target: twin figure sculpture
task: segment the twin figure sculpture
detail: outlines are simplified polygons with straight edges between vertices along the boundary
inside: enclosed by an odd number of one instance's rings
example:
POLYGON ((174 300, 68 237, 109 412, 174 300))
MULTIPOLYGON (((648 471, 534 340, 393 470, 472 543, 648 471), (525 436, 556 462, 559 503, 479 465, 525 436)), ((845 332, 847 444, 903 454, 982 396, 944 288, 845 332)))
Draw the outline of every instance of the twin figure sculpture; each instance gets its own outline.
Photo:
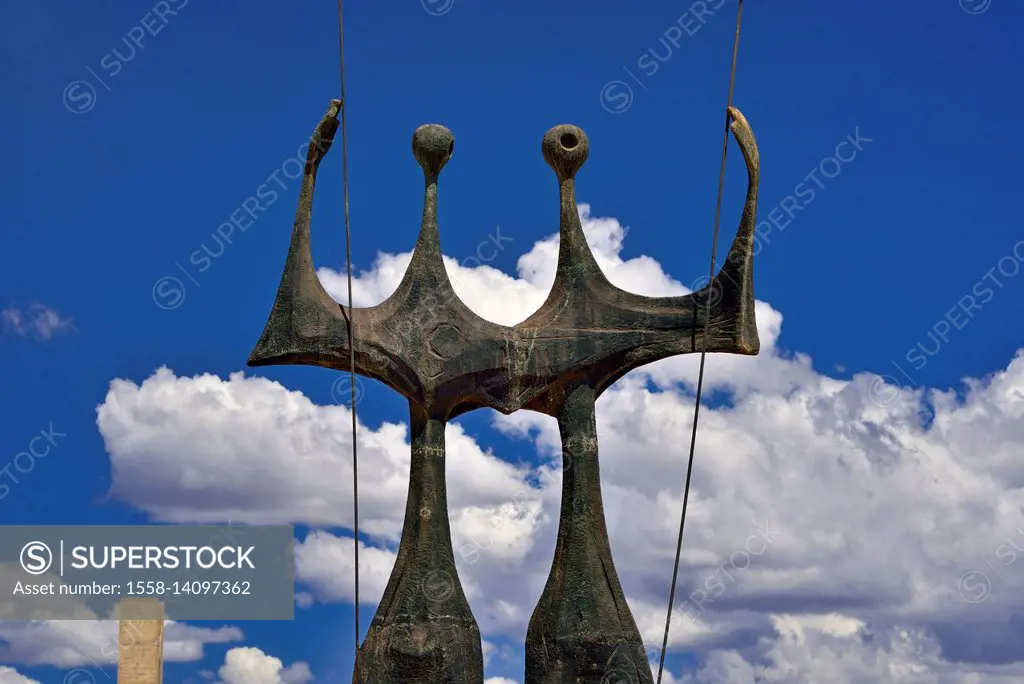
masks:
POLYGON ((440 125, 423 125, 413 134, 412 150, 425 175, 425 198, 420 231, 411 262, 398 288, 387 300, 373 307, 350 309, 335 302, 319 283, 310 252, 310 222, 316 173, 338 130, 341 101, 333 100, 310 140, 289 252, 270 318, 248 362, 250 366, 304 364, 348 372, 354 356, 355 372, 386 384, 410 401, 411 467, 403 534, 390 580, 356 657, 354 684, 483 684, 484 672, 480 632, 458 578, 450 535, 445 476, 445 423, 475 408, 489 407, 506 414, 525 408, 557 418, 565 460, 557 542, 548 580, 531 619, 525 642, 525 684, 654 684, 642 640, 614 569, 601 498, 594 402, 604 390, 632 369, 669 356, 698 352, 756 355, 759 351, 752 282, 759 160, 754 134, 740 111, 730 107, 730 128, 745 158, 749 184, 738 230, 721 270, 706 285, 686 296, 646 297, 626 292, 611 284, 601 271, 587 243, 577 211, 573 179, 588 157, 589 143, 584 131, 572 125, 555 126, 543 136, 541 152, 557 176, 560 199, 560 242, 555 280, 544 304, 526 320, 508 328, 475 315, 455 294, 443 264, 437 222, 438 176, 455 149, 452 132, 440 125))

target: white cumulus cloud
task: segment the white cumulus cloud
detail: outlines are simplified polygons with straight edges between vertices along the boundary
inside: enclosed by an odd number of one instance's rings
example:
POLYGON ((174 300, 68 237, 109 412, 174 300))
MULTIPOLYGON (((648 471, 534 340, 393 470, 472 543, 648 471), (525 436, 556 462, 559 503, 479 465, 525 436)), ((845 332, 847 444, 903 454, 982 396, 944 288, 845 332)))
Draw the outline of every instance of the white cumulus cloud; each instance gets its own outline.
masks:
POLYGON ((5 666, 0 666, 0 684, 41 684, 36 680, 32 679, 20 674, 13 668, 5 666))
POLYGON ((280 659, 269 655, 255 647, 235 647, 226 652, 225 662, 218 672, 223 684, 306 684, 314 679, 307 663, 298 662, 286 667, 280 659))
MULTIPOLYGON (((963 393, 889 386, 870 372, 839 380, 815 369, 810 357, 779 348, 784 313, 758 301, 757 316, 763 351, 756 357, 709 355, 705 388, 727 390, 729 400, 702 411, 670 649, 697 653, 700 670, 662 681, 726 684, 840 682, 991 684, 1024 680, 1019 646, 1024 637, 1024 518, 1024 355, 1007 360, 988 377, 971 380, 963 393)), ((110 454, 114 495, 164 522, 298 523, 324 529, 299 541, 296 564, 304 602, 351 600, 352 547, 351 530, 350 414, 344 406, 321 406, 273 381, 244 375, 180 377, 165 367, 146 379, 115 380, 98 412, 98 425, 110 454)), ((558 521, 561 480, 556 423, 548 417, 523 412, 506 417, 493 414, 494 425, 513 441, 492 452, 457 423, 447 429, 447 474, 453 542, 460 578, 487 641, 520 644, 550 567, 558 521)), ((698 360, 691 356, 662 361, 629 374, 599 400, 597 410, 604 505, 616 567, 645 642, 660 647, 681 502, 698 360)), ((372 541, 361 552, 361 579, 368 602, 379 598, 390 571, 403 519, 409 467, 408 429, 401 415, 378 425, 359 424, 361 529, 372 541)), ((541 304, 553 279, 558 240, 552 235, 520 257, 516 278, 476 262, 445 261, 458 293, 478 314, 507 325, 522 320, 541 304)), ((626 227, 580 206, 586 234, 609 280, 626 289, 649 296, 688 292, 651 257, 621 258, 626 227)), ((411 255, 379 255, 372 269, 355 278, 355 301, 363 307, 384 300, 399 282, 411 255)), ((345 275, 322 269, 318 275, 335 298, 345 300, 345 275)))

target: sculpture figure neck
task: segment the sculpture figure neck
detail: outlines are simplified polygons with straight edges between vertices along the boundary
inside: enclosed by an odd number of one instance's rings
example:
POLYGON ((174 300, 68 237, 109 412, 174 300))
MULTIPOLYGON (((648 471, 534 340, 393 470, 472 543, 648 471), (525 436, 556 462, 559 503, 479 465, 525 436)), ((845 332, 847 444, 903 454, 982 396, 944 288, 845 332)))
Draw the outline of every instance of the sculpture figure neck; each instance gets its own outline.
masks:
POLYGON ((437 219, 438 174, 433 172, 425 171, 425 189, 421 228, 414 251, 414 257, 419 256, 440 259, 442 255, 440 245, 439 231, 437 219))
POLYGON ((588 246, 579 216, 575 195, 574 178, 564 178, 559 181, 560 207, 560 235, 557 271, 562 272, 569 276, 578 276, 584 273, 600 272, 591 251, 588 246))

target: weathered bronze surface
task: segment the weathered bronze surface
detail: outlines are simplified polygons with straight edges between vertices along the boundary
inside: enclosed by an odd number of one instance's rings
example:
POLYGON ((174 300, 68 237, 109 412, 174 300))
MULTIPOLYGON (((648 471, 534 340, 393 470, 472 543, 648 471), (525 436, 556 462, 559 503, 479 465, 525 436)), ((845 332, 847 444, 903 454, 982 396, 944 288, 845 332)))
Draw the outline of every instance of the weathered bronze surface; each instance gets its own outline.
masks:
POLYGON ((452 549, 446 498, 444 429, 448 421, 475 408, 490 407, 507 414, 526 408, 557 418, 566 460, 558 538, 549 579, 528 627, 525 684, 652 683, 641 640, 613 566, 601 499, 594 405, 601 393, 631 369, 669 356, 703 351, 753 355, 758 353, 752 275, 759 160, 755 139, 743 115, 733 108, 731 129, 743 153, 748 171, 748 192, 739 228, 721 272, 704 287, 688 296, 645 297, 620 290, 604 277, 585 239, 575 202, 574 177, 588 157, 589 143, 581 128, 565 125, 553 127, 542 139, 542 154, 557 175, 560 191, 560 245, 555 281, 544 305, 524 322, 508 328, 478 317, 456 296, 443 265, 437 223, 437 182, 455 147, 451 132, 439 125, 421 126, 413 135, 413 152, 425 175, 425 200, 420 232, 409 267, 395 293, 376 307, 349 309, 333 301, 316 277, 310 250, 310 221, 316 173, 337 131, 339 102, 334 100, 311 139, 289 253, 270 319, 248 363, 252 366, 303 364, 349 371, 348 325, 353 329, 356 372, 383 382, 408 398, 411 412, 412 460, 404 530, 392 576, 358 655, 358 684, 482 684, 483 668, 480 635, 459 581, 452 549), (707 310, 710 314, 706 345, 704 335, 707 310))

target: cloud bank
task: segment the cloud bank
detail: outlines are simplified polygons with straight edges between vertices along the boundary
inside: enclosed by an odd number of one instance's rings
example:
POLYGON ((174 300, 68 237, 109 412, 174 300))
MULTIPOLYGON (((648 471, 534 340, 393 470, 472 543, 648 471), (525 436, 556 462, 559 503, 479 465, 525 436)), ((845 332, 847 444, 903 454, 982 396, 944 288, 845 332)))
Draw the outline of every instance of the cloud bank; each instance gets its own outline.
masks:
MULTIPOLYGON (((1024 358, 1020 353, 986 378, 967 380, 963 392, 898 388, 867 372, 842 380, 814 370, 811 358, 779 347, 783 313, 760 301, 756 304, 762 351, 758 357, 708 356, 704 385, 729 399, 702 411, 670 649, 698 655, 699 671, 663 681, 724 684, 850 682, 944 684, 1001 684, 1024 679, 1019 647, 1024 631, 1024 515, 1024 358)), ((245 375, 180 377, 165 367, 142 381, 114 379, 96 419, 112 461, 112 494, 162 522, 296 523, 322 530, 297 540, 296 561, 302 603, 352 601, 350 414, 346 406, 322 406, 270 380, 245 375)), ((510 439, 494 451, 455 423, 447 431, 449 505, 458 571, 490 652, 505 644, 520 645, 552 560, 562 479, 556 424, 548 417, 523 412, 507 417, 493 414, 494 427, 510 439)), ((631 373, 600 398, 597 411, 604 503, 616 566, 639 628, 652 649, 661 642, 681 503, 698 361, 692 356, 666 360, 631 373)), ((408 486, 408 425, 397 420, 359 427, 361 530, 370 536, 360 555, 362 598, 379 601, 394 560, 408 486)), ((515 278, 483 263, 445 259, 457 293, 478 314, 505 325, 521 321, 541 304, 554 277, 558 237, 550 236, 519 257, 515 278)), ((648 296, 687 293, 652 257, 621 258, 626 227, 580 206, 585 232, 604 273, 619 287, 648 296)), ((355 277, 354 298, 358 306, 374 305, 393 292, 409 262, 409 254, 379 255, 370 270, 355 277)), ((247 668, 262 673, 253 682, 295 681, 278 660, 236 648, 219 676, 230 684, 247 668)), ((75 664, 79 657, 33 647, 3 661, 75 664)), ((318 275, 336 300, 347 298, 345 274, 322 269, 318 275)), ((181 631, 180 649, 195 649, 215 637, 181 631)))

